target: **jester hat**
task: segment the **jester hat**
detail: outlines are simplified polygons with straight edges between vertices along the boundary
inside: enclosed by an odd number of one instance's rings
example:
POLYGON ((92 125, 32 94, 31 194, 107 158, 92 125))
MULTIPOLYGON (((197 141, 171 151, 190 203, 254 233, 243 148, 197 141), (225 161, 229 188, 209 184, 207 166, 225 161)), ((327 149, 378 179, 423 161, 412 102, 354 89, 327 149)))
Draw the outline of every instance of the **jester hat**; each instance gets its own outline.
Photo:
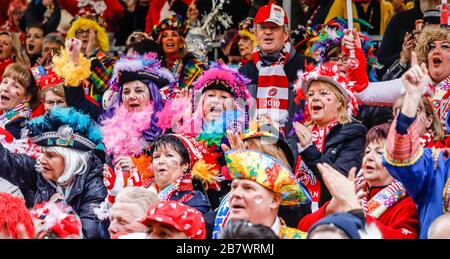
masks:
POLYGON ((247 179, 255 182, 269 190, 281 195, 282 200, 281 205, 296 205, 307 201, 310 197, 309 193, 297 182, 292 172, 280 161, 266 154, 252 150, 232 150, 225 153, 225 158, 229 173, 232 179, 247 179))

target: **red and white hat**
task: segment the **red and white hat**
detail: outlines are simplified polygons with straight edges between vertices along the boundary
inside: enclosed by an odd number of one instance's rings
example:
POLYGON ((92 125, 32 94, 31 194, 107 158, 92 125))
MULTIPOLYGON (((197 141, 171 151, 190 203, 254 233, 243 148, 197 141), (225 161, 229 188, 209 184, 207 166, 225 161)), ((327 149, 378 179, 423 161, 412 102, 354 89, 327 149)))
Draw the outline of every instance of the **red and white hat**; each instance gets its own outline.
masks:
POLYGON ((353 81, 349 81, 348 77, 339 72, 338 66, 332 62, 325 62, 327 63, 320 64, 316 67, 311 64, 305 66, 305 71, 300 70, 297 74, 298 78, 294 85, 294 92, 296 93, 296 97, 295 101, 297 102, 301 99, 305 98, 306 100, 307 93, 312 82, 315 81, 324 81, 329 83, 335 87, 342 95, 347 103, 348 110, 347 111, 349 115, 357 116, 356 115, 359 105, 357 100, 353 89, 355 82, 353 81))
POLYGON ((262 6, 258 11, 255 17, 254 22, 256 24, 262 23, 265 22, 271 22, 276 24, 279 26, 287 25, 288 23, 288 18, 285 12, 282 7, 279 6, 274 4, 267 4, 269 5, 262 6))
POLYGON ((138 220, 141 224, 148 225, 150 221, 156 222, 168 225, 173 227, 180 232, 184 232, 189 239, 206 239, 206 228, 204 219, 201 213, 197 210, 191 207, 181 203, 174 201, 164 201, 150 206, 146 214, 146 216, 138 220))

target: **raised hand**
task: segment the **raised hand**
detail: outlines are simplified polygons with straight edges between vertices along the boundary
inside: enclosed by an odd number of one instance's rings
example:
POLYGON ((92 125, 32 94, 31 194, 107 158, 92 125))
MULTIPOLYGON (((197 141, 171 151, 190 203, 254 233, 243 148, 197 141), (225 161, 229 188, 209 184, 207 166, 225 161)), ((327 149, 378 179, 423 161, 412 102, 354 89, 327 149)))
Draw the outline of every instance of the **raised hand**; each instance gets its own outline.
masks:
POLYGON ((347 47, 347 49, 349 49, 362 48, 361 41, 361 40, 357 31, 354 28, 352 31, 348 29, 344 29, 344 36, 342 40, 342 45, 347 47))
POLYGON ((420 95, 422 95, 425 88, 430 81, 431 80, 425 63, 419 65, 417 60, 417 56, 415 52, 411 52, 411 68, 402 76, 402 80, 405 86, 406 93, 420 95))
POLYGON ((405 115, 412 118, 416 116, 418 106, 422 95, 425 91, 431 81, 428 70, 423 62, 420 66, 417 60, 417 56, 414 51, 411 54, 411 67, 402 77, 402 81, 406 90, 405 101, 401 112, 405 115))
POLYGON ((79 63, 79 55, 81 50, 82 42, 79 40, 75 38, 71 38, 71 39, 66 40, 65 46, 66 44, 66 49, 69 55, 69 61, 74 63, 76 65, 80 64, 79 63))
POLYGON ((305 148, 312 144, 312 135, 310 131, 307 127, 300 123, 296 122, 293 123, 293 124, 295 132, 299 140, 300 144, 303 147, 301 148, 305 148))
POLYGON ((117 158, 116 163, 116 168, 117 166, 119 167, 124 171, 130 171, 134 165, 132 160, 131 157, 127 156, 121 156, 117 158))
POLYGON ((103 167, 103 178, 105 186, 108 190, 108 194, 114 197, 124 188, 124 178, 122 169, 118 166, 116 166, 114 170, 106 164, 104 164, 103 167))
POLYGON ((415 40, 412 33, 407 32, 404 37, 404 40, 402 45, 402 49, 400 53, 400 62, 403 64, 407 64, 410 62, 411 56, 411 52, 413 51, 415 44, 415 40))
POLYGON ((242 140, 241 139, 238 133, 235 133, 229 130, 227 132, 227 137, 230 144, 230 146, 224 145, 226 144, 221 144, 222 149, 225 153, 226 152, 230 150, 239 150, 246 149, 246 147, 242 140))

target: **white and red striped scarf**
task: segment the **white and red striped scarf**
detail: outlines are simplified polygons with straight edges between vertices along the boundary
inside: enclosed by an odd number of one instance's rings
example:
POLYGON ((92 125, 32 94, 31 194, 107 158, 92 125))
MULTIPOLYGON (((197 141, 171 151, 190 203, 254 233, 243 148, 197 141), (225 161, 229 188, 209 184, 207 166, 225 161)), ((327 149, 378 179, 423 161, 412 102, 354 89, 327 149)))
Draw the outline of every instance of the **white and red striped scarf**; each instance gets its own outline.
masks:
POLYGON ((322 153, 324 149, 325 139, 327 135, 331 129, 332 128, 338 124, 338 120, 334 119, 332 122, 327 125, 323 127, 319 127, 315 123, 311 131, 313 143, 316 145, 317 149, 322 153))
MULTIPOLYGON (((312 200, 312 212, 314 212, 318 209, 318 205, 320 200, 321 192, 321 185, 320 183, 314 174, 308 167, 299 154, 297 160, 295 171, 295 177, 304 184, 310 193, 312 200)), ((323 153, 325 142, 326 137, 332 128, 338 124, 338 120, 334 119, 331 123, 323 127, 319 127, 315 124, 311 130, 312 138, 314 144, 319 151, 323 153)))
POLYGON ((367 215, 369 215, 377 219, 379 219, 384 212, 389 208, 395 205, 399 201, 407 195, 406 191, 402 184, 396 180, 394 181, 375 195, 368 201, 366 196, 361 200, 363 208, 367 215))
POLYGON ((266 114, 282 127, 284 126, 288 119, 288 98, 289 94, 288 79, 283 68, 288 60, 291 44, 286 42, 278 57, 277 61, 270 65, 265 66, 261 58, 261 51, 258 46, 253 53, 253 59, 256 66, 259 71, 258 83, 256 115, 259 116, 266 114))

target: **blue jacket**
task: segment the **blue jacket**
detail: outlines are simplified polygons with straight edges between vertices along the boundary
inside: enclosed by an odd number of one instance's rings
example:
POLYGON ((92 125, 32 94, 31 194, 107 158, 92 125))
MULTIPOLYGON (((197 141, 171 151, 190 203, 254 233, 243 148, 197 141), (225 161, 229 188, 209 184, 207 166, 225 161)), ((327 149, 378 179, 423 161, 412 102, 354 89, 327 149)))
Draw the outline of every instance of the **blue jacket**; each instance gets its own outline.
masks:
MULTIPOLYGON (((92 154, 88 161, 88 166, 86 172, 80 175, 76 176, 71 191, 66 200, 67 204, 71 206, 81 219, 84 238, 100 238, 108 236, 107 230, 101 227, 100 221, 94 211, 107 196, 107 190, 103 183, 102 167, 103 163, 96 155, 92 154)), ((48 201, 56 192, 55 188, 51 186, 49 182, 43 178, 42 174, 35 170, 35 165, 36 161, 27 155, 18 154, 14 154, 10 152, 0 144, 0 164, 2 165, 0 171, 0 176, 13 184, 18 186, 25 197, 26 203, 29 208, 44 201, 48 201)))
POLYGON ((420 231, 420 239, 426 239, 429 227, 436 218, 443 214, 443 193, 444 187, 450 176, 450 159, 444 159, 442 153, 435 149, 426 148, 422 150, 417 160, 413 164, 405 165, 395 164, 384 157, 383 163, 393 177, 401 182, 416 204, 419 215, 421 228, 420 231))
MULTIPOLYGON (((408 193, 412 198, 417 206, 421 226, 420 235, 420 239, 426 239, 430 225, 437 217, 443 214, 444 208, 443 191, 446 183, 450 182, 450 159, 445 159, 439 150, 420 147, 417 153, 407 161, 399 162, 391 161, 387 152, 384 153, 383 163, 391 175, 396 179, 402 183, 408 193)), ((407 131, 416 119, 408 117, 400 113, 397 119, 397 123, 395 127, 397 134, 403 135, 407 134, 407 131)), ((408 139, 408 141, 413 141, 413 139, 408 139)))
POLYGON ((184 197, 186 195, 193 194, 193 196, 188 200, 182 203, 196 209, 202 213, 203 215, 211 210, 211 206, 209 201, 205 195, 202 192, 194 190, 189 190, 187 191, 180 191, 176 192, 173 196, 170 197, 170 200, 177 201, 184 197))

